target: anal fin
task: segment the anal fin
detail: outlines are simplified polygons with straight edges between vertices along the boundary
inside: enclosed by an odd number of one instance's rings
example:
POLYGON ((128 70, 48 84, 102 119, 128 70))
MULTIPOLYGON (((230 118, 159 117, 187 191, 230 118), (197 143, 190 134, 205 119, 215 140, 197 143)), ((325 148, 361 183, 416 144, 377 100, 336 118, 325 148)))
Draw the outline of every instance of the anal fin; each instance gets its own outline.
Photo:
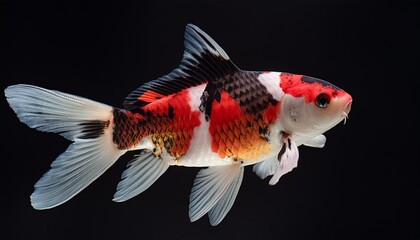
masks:
POLYGON ((141 193, 151 186, 168 168, 170 166, 168 162, 156 156, 153 152, 147 151, 143 151, 133 159, 127 164, 127 169, 123 172, 122 176, 122 180, 118 184, 116 193, 115 193, 113 201, 122 202, 130 199, 141 193))

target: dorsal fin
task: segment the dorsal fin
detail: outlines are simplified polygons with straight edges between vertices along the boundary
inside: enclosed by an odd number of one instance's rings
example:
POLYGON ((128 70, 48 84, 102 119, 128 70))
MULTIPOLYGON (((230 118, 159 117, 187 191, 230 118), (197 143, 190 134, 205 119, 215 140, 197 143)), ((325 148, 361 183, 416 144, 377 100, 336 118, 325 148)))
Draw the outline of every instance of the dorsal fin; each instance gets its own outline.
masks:
POLYGON ((227 75, 240 70, 231 62, 229 57, 221 47, 208 35, 196 26, 191 24, 187 24, 184 36, 184 42, 185 48, 182 61, 179 66, 170 73, 157 79, 144 84, 126 97, 123 104, 125 109, 132 111, 140 111, 140 109, 151 102, 193 86, 196 86, 227 75))

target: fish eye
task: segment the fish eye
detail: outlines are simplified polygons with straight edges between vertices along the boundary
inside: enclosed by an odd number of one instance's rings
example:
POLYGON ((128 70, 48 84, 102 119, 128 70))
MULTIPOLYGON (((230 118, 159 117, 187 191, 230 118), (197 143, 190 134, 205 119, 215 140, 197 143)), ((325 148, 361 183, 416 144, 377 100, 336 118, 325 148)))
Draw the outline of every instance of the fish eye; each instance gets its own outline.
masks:
POLYGON ((324 93, 319 94, 316 98, 315 103, 317 107, 321 108, 325 108, 329 105, 330 101, 330 97, 326 94, 324 93))

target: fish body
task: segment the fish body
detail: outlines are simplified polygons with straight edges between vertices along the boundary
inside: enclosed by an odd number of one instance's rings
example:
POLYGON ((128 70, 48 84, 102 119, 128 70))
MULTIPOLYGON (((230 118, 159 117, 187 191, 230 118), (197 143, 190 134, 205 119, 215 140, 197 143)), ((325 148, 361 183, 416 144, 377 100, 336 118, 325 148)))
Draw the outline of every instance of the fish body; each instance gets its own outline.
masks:
MULTIPOLYGON (((152 146, 154 152, 172 165, 176 165, 192 167, 204 167, 231 164, 236 161, 246 161, 249 165, 263 160, 272 155, 277 155, 281 147, 277 138, 279 129, 275 123, 280 109, 280 102, 274 99, 264 86, 259 82, 258 77, 263 78, 262 73, 244 71, 240 71, 233 76, 225 76, 232 86, 222 86, 215 97, 207 82, 164 97, 147 105, 141 109, 141 113, 115 109, 114 114, 115 125, 114 130, 114 141, 121 149, 132 148, 142 149, 144 144, 152 146), (123 129, 133 129, 138 135, 131 133, 126 134, 123 129), (218 99, 204 99, 208 95, 218 99), (122 139, 118 136, 129 136, 127 140, 122 139), (138 138, 133 138, 134 134, 138 138)), ((274 75, 280 76, 280 72, 274 75)), ((147 94, 158 94, 148 92, 147 94)))
POLYGON ((30 196, 34 209, 48 209, 66 202, 86 187, 117 161, 120 156, 131 150, 142 150, 129 162, 115 193, 113 201, 122 202, 138 195, 149 187, 171 166, 206 167, 198 172, 190 197, 189 220, 194 221, 208 213, 211 225, 219 224, 231 208, 241 185, 244 166, 254 165, 253 171, 262 178, 272 176, 269 183, 274 186, 280 177, 297 166, 299 145, 323 147, 326 139, 323 133, 347 118, 353 98, 343 90, 323 80, 303 75, 280 72, 246 71, 238 68, 224 51, 210 36, 194 25, 188 23, 185 33, 185 49, 182 61, 178 68, 166 75, 144 84, 127 96, 121 109, 77 96, 29 85, 13 85, 4 90, 7 100, 21 121, 33 128, 43 131, 57 133, 72 141, 68 149, 53 162, 50 169, 35 185, 35 192, 30 196))

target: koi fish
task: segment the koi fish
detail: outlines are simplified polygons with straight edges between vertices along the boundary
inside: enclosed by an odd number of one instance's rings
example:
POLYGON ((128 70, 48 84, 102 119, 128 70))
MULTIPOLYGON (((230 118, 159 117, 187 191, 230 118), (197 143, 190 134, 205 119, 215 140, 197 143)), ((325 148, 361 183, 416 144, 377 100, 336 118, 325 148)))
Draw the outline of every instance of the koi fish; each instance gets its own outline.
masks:
POLYGON ((65 152, 52 162, 50 170, 35 184, 31 199, 32 206, 36 209, 50 209, 66 202, 88 186, 116 162, 126 151, 141 150, 128 164, 117 187, 113 200, 119 202, 129 200, 147 189, 171 166, 200 167, 192 188, 189 200, 189 216, 192 223, 208 213, 211 226, 215 226, 223 220, 233 205, 242 182, 245 166, 253 165, 253 171, 263 179, 271 175, 269 185, 275 185, 283 175, 297 167, 299 155, 298 146, 303 145, 322 148, 327 140, 323 133, 342 121, 346 121, 351 108, 352 97, 342 89, 324 80, 303 75, 281 72, 240 70, 231 60, 224 50, 207 34, 196 26, 188 24, 185 31, 185 48, 182 61, 178 67, 168 74, 142 85, 126 97, 122 109, 73 95, 30 85, 18 84, 5 88, 5 97, 21 122, 40 131, 57 133, 72 142, 65 152))

